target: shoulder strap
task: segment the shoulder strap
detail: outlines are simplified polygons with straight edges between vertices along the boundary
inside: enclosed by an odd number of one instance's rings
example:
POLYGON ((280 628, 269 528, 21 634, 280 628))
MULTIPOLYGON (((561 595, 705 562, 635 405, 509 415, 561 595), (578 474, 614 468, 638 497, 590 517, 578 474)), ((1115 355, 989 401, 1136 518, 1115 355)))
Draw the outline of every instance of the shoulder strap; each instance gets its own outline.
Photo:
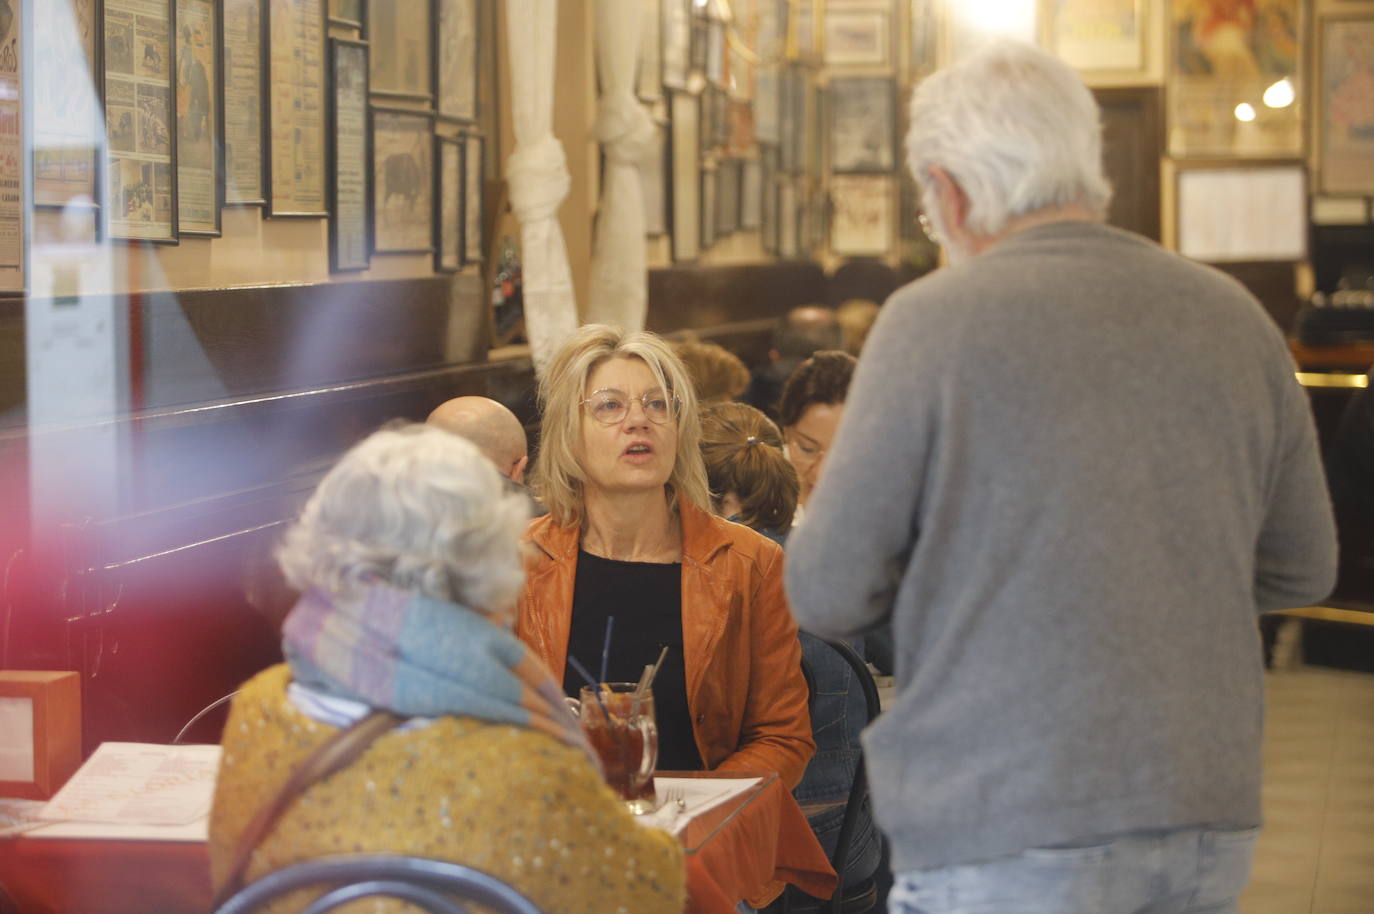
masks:
POLYGON ((373 741, 402 723, 406 718, 387 711, 375 711, 356 723, 332 736, 313 751, 292 773, 274 796, 259 811, 240 837, 228 877, 216 895, 214 906, 216 910, 241 888, 252 854, 279 818, 308 787, 346 767, 367 749, 373 741))

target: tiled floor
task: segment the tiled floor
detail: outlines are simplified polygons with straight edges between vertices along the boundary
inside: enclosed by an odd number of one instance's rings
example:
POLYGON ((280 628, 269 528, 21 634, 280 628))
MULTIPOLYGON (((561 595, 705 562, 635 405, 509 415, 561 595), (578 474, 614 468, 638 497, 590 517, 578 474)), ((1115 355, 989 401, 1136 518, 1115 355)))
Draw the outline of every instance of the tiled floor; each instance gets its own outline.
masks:
POLYGON ((1253 878, 1240 903, 1243 914, 1374 914, 1374 675, 1297 665, 1284 665, 1267 675, 1268 704, 1263 799, 1266 824, 1257 849, 1253 878))

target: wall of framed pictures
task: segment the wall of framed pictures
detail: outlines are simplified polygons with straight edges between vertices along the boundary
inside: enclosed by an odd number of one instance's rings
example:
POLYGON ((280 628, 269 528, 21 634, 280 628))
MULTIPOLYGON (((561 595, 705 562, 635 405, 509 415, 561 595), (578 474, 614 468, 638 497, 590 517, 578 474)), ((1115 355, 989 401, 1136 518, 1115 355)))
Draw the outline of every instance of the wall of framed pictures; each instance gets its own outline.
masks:
POLYGON ((0 176, 0 294, 25 290, 25 263, 41 263, 45 290, 54 275, 75 265, 81 292, 218 287, 376 278, 399 279, 452 271, 478 273, 489 256, 488 192, 498 120, 495 0, 422 0, 411 10, 369 0, 47 0, 11 5, 17 15, 0 20, 0 85, 0 141, 17 149, 0 160, 23 168, 0 176), (461 155, 434 159, 439 137, 461 155), (16 61, 11 76, 4 55, 12 50, 16 61))

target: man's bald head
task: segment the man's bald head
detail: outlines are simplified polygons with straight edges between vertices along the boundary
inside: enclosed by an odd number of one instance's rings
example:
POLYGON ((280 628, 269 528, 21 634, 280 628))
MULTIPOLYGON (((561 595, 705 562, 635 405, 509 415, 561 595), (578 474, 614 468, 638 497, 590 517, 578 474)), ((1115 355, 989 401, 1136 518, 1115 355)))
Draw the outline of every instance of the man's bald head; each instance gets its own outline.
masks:
POLYGON ((779 323, 774 333, 770 355, 773 361, 798 363, 820 350, 839 349, 842 341, 840 327, 834 311, 821 305, 807 305, 792 308, 779 323))
POLYGON ((526 434, 518 419, 508 408, 496 401, 485 397, 466 396, 448 400, 436 408, 427 418, 427 423, 467 439, 495 464, 502 474, 521 484, 528 461, 526 434))

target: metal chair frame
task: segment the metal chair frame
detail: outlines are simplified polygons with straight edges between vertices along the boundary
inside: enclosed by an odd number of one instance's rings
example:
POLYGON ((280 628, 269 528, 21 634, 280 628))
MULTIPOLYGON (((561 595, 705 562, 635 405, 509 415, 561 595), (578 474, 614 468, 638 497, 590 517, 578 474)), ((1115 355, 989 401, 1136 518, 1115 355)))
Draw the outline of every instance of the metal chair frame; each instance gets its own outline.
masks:
POLYGON ((542 914, 531 902, 514 889, 487 873, 453 862, 398 855, 372 854, 333 855, 298 863, 268 874, 248 885, 222 904, 213 914, 252 914, 268 903, 289 892, 322 884, 335 886, 306 907, 301 914, 322 914, 346 903, 374 895, 400 899, 434 914, 468 914, 467 902, 483 905, 500 914, 542 914))
MULTIPOLYGON (((861 754, 858 762, 846 805, 832 861, 838 880, 836 891, 822 909, 832 914, 841 914, 845 898, 843 885, 850 847, 867 791, 866 768, 861 754)), ((869 723, 881 713, 881 704, 876 683, 862 658, 845 642, 820 639, 841 656, 854 672, 864 696, 869 723)), ((782 910, 783 914, 794 912, 794 900, 794 889, 789 886, 784 892, 782 910)))

